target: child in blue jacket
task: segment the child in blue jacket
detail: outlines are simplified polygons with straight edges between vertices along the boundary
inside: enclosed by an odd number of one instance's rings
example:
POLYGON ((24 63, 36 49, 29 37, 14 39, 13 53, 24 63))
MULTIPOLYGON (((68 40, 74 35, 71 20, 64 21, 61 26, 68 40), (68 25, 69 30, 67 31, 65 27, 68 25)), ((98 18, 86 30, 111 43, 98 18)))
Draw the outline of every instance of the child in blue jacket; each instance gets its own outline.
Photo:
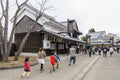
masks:
POLYGON ((57 70, 59 67, 59 63, 58 63, 60 60, 60 58, 58 54, 54 51, 54 55, 56 56, 56 66, 57 70))

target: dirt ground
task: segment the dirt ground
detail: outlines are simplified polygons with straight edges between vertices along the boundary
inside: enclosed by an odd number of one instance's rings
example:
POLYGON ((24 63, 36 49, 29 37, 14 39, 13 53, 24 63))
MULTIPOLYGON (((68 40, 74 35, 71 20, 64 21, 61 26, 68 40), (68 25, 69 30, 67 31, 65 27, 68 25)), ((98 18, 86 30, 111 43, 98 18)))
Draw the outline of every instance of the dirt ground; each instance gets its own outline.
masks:
MULTIPOLYGON (((0 62, 0 68, 3 67, 12 67, 19 66, 23 66, 24 62, 25 56, 20 56, 18 61, 13 61, 14 57, 9 57, 9 61, 7 62, 0 62)), ((30 57, 30 61, 31 65, 37 62, 37 58, 35 57, 30 57)))

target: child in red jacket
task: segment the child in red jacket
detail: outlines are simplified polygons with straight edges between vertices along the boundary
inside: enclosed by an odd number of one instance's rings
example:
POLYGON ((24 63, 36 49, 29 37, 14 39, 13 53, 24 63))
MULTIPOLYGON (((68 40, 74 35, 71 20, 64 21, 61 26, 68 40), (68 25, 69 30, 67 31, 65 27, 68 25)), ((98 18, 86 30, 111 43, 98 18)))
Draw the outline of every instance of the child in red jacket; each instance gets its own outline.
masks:
POLYGON ((56 57, 52 51, 50 58, 50 65, 51 63, 50 72, 51 74, 52 70, 55 71, 56 59, 57 61, 56 57))
POLYGON ((31 70, 30 67, 29 57, 26 57, 24 63, 24 72, 21 77, 23 78, 25 76, 29 77, 30 75, 31 70))

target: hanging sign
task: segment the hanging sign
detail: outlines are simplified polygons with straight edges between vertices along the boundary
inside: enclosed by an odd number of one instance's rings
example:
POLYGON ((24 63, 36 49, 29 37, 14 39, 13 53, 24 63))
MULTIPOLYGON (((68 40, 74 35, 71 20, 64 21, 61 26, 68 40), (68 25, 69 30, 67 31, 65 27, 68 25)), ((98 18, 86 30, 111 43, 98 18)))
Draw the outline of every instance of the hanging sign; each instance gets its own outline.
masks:
POLYGON ((50 41, 47 40, 43 40, 43 48, 46 49, 50 49, 50 44, 51 46, 50 41))

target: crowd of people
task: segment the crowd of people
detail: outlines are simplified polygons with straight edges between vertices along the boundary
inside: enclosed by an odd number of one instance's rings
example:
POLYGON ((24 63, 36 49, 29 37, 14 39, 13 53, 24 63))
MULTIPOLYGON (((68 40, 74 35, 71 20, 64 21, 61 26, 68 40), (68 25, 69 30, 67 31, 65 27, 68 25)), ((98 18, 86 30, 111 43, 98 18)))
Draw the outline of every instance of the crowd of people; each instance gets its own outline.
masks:
MULTIPOLYGON (((83 54, 88 54, 90 58, 92 55, 102 55, 103 52, 103 57, 104 57, 106 58, 109 51, 111 57, 114 53, 115 52, 119 54, 119 49, 120 47, 116 46, 118 47, 114 46, 106 47, 100 47, 90 46, 83 48, 84 47, 78 48, 74 46, 71 46, 69 50, 70 60, 69 58, 69 63, 68 63, 70 67, 72 65, 70 64, 75 64, 76 62, 76 54, 82 53, 83 54)), ((56 71, 54 70, 59 69, 59 64, 60 58, 56 51, 52 50, 54 51, 51 51, 50 60, 50 66, 51 64, 50 69, 49 73, 50 71, 50 73, 56 71)), ((46 54, 45 50, 42 48, 40 48, 38 52, 38 60, 40 67, 40 72, 41 74, 44 70, 44 67, 46 54)), ((21 76, 22 78, 25 77, 29 77, 30 75, 31 70, 30 68, 30 64, 29 57, 26 57, 24 63, 24 72, 21 76)))
POLYGON ((107 47, 109 46, 99 47, 94 46, 90 46, 83 48, 83 47, 80 49, 82 54, 87 54, 88 52, 90 58, 92 55, 97 55, 95 54, 101 55, 103 52, 103 57, 107 57, 107 55, 109 52, 111 57, 113 55, 111 54, 118 53, 118 55, 120 51, 120 47, 118 46, 111 46, 107 47))

